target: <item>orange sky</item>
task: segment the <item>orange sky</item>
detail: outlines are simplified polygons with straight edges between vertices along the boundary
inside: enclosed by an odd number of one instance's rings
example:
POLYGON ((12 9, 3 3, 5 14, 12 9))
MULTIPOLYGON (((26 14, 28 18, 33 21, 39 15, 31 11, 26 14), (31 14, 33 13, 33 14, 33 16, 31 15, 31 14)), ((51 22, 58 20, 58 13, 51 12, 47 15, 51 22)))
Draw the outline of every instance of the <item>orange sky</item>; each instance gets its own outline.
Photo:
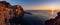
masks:
POLYGON ((32 7, 28 9, 25 10, 53 10, 51 9, 56 10, 60 10, 60 7, 32 7))

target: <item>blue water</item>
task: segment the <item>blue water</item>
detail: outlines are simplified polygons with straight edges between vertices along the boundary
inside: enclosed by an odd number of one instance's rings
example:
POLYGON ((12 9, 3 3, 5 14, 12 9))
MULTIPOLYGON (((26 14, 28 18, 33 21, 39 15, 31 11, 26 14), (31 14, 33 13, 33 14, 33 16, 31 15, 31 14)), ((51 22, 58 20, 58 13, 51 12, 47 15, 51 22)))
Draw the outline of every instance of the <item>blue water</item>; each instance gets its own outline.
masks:
POLYGON ((23 18, 25 18, 23 20, 23 24, 26 25, 44 25, 44 22, 49 19, 50 19, 50 16, 51 14, 49 10, 43 11, 45 10, 38 10, 40 11, 32 10, 28 10, 25 12, 29 12, 33 14, 29 15, 31 14, 25 14, 23 18))

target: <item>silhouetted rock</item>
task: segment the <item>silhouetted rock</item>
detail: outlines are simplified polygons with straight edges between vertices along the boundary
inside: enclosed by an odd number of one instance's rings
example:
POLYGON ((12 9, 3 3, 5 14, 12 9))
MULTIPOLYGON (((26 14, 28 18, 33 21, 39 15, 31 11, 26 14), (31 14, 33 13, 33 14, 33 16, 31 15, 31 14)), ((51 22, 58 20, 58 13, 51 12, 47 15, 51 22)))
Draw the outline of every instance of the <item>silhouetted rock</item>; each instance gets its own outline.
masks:
POLYGON ((54 25, 55 21, 54 19, 50 19, 50 20, 45 21, 45 25, 54 25))
POLYGON ((32 13, 28 12, 24 12, 24 14, 28 14, 32 15, 32 13))
POLYGON ((54 19, 52 19, 45 21, 45 25, 60 25, 60 12, 58 12, 56 18, 54 19))
POLYGON ((60 25, 60 12, 58 12, 56 18, 55 17, 56 23, 56 25, 60 25))

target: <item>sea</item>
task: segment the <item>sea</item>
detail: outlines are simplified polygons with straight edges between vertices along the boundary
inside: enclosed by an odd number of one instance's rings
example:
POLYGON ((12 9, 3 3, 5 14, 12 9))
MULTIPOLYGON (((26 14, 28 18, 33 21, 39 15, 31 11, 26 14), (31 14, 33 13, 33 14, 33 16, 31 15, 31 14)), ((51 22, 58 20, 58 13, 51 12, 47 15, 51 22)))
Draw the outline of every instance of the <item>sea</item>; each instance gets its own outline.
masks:
MULTIPOLYGON (((26 25, 45 25, 45 21, 49 20, 50 18, 51 20, 52 13, 51 15, 52 11, 50 10, 25 10, 25 12, 33 13, 31 14, 24 14, 23 20, 23 24, 26 25)), ((55 10, 53 11, 54 15, 53 13, 54 19, 57 15, 55 14, 60 11, 59 10, 55 10)))

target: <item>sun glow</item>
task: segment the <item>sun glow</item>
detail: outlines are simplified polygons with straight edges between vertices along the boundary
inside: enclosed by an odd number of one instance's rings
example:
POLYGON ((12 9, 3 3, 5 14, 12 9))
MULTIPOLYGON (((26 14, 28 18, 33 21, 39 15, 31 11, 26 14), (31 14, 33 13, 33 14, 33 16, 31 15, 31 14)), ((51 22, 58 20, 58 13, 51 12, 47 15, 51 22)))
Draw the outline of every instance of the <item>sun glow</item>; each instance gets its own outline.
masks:
POLYGON ((49 17, 53 19, 54 17, 55 19, 54 15, 56 10, 60 10, 60 7, 56 7, 54 6, 52 7, 53 6, 50 7, 51 13, 51 17, 49 17))

